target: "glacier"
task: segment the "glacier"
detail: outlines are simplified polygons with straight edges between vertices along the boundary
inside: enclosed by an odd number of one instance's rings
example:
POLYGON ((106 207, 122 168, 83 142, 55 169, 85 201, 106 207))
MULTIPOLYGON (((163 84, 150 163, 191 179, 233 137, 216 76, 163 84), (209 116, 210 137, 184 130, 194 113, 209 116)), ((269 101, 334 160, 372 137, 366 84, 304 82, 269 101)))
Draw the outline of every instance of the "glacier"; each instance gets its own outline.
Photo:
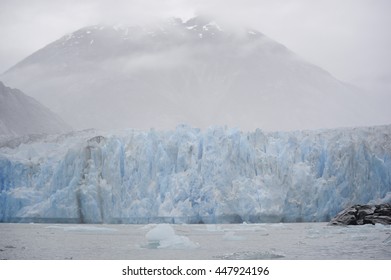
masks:
POLYGON ((210 223, 297 222, 328 221, 342 209, 353 204, 391 202, 391 126, 384 126, 306 131, 278 132, 267 132, 259 129, 249 132, 227 127, 212 127, 203 130, 180 124, 176 129, 168 131, 148 130, 124 130, 112 132, 89 130, 56 135, 37 135, 29 137, 0 139, 0 222, 18 222, 41 221, 87 223, 210 223))

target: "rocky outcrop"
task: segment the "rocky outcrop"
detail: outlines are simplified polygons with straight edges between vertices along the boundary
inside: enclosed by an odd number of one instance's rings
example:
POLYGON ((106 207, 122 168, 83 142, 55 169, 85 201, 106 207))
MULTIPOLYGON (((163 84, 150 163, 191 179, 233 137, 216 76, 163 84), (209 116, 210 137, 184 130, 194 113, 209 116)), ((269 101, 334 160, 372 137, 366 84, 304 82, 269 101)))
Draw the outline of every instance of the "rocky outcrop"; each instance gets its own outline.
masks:
POLYGON ((379 205, 355 205, 348 208, 342 211, 335 216, 330 222, 331 225, 352 225, 375 224, 391 224, 391 204, 381 204, 379 205))

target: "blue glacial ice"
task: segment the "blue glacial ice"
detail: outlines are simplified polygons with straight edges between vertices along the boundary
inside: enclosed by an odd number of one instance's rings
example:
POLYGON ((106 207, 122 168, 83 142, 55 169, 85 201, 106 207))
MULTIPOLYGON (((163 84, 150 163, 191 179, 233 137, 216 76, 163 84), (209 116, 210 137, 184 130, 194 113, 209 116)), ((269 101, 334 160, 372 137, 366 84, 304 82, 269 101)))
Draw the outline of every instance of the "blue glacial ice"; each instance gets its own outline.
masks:
POLYGON ((327 221, 345 207, 358 203, 391 202, 391 126, 346 129, 288 132, 266 132, 259 130, 252 132, 242 132, 236 129, 217 127, 202 130, 180 125, 174 131, 142 131, 130 130, 110 133, 91 130, 68 134, 9 140, 0 142, 0 222, 27 221, 63 221, 83 223, 147 223, 160 222, 177 223, 276 222, 327 221))

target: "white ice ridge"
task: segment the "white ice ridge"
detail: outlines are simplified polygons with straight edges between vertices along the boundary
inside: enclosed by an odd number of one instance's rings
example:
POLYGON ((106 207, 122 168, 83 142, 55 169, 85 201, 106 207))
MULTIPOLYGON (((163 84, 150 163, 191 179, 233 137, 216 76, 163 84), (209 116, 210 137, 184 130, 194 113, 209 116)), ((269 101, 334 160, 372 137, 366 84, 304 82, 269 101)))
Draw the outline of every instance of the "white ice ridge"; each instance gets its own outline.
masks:
POLYGON ((268 133, 260 130, 245 133, 235 129, 217 127, 201 130, 179 125, 175 131, 124 131, 113 134, 86 131, 64 135, 17 139, 0 142, 0 221, 68 221, 86 223, 194 223, 327 221, 339 211, 348 205, 372 201, 391 202, 391 126, 336 130, 268 133))

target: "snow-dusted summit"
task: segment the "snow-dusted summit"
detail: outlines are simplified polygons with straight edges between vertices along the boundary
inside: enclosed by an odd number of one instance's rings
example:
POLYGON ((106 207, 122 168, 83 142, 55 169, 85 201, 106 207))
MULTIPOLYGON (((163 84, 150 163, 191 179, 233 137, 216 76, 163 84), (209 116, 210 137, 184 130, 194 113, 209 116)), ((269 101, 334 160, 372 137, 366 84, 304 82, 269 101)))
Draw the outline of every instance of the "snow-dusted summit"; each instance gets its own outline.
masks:
POLYGON ((132 26, 118 25, 114 26, 98 25, 83 28, 65 36, 30 55, 1 76, 4 81, 27 92, 55 112, 75 128, 88 128, 92 127, 105 129, 128 128, 148 129, 152 127, 162 129, 173 128, 182 123, 203 128, 213 125, 235 126, 245 130, 259 128, 271 130, 300 129, 366 125, 377 123, 376 117, 380 111, 356 89, 339 81, 322 69, 304 61, 282 45, 270 39, 258 31, 244 28, 232 30, 204 17, 197 17, 184 22, 179 18, 148 25, 132 26))

